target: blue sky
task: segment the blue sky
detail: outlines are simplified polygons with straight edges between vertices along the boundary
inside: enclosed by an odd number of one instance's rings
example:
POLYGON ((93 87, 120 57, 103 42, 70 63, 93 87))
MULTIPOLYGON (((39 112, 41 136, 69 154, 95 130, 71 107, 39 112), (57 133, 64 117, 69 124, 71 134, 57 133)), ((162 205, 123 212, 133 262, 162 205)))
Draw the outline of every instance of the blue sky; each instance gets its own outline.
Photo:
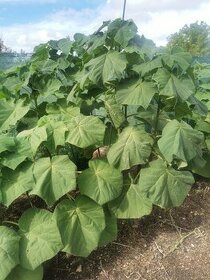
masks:
POLYGON ((37 22, 39 21, 48 15, 57 12, 61 10, 65 10, 70 8, 78 11, 86 8, 93 9, 102 4, 106 2, 105 0, 84 0, 80 1, 76 0, 58 0, 53 1, 48 0, 44 1, 27 0, 23 1, 13 0, 15 1, 4 0, 6 1, 0 1, 0 25, 5 26, 17 24, 26 24, 32 22, 37 22))
MULTIPOLYGON (((18 52, 22 49, 27 52, 31 52, 35 46, 53 39, 57 40, 69 36, 72 38, 74 33, 79 32, 86 34, 91 34, 106 20, 118 18, 122 15, 123 0, 0 0, 0 38, 4 40, 5 45, 18 52)), ((152 39, 158 46, 167 44, 167 37, 171 34, 177 31, 185 25, 197 21, 204 21, 210 25, 210 18, 209 14, 210 8, 210 0, 127 0, 126 13, 126 18, 132 18, 137 25, 140 34, 144 34, 147 38, 152 39)))

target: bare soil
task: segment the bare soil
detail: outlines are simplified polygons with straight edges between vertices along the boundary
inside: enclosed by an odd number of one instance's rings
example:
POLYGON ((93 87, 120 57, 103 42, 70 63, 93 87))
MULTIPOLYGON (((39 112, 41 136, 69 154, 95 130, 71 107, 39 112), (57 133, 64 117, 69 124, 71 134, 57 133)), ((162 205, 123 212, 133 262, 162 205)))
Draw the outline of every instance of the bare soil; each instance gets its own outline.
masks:
POLYGON ((126 279, 136 280, 210 280, 210 182, 200 181, 193 189, 182 206, 178 208, 170 210, 163 210, 159 208, 155 208, 152 214, 140 220, 128 222, 129 221, 119 221, 119 233, 118 240, 105 247, 96 250, 86 259, 69 256, 62 254, 58 255, 46 268, 44 280, 92 280, 96 279, 103 280, 128 280, 126 279))

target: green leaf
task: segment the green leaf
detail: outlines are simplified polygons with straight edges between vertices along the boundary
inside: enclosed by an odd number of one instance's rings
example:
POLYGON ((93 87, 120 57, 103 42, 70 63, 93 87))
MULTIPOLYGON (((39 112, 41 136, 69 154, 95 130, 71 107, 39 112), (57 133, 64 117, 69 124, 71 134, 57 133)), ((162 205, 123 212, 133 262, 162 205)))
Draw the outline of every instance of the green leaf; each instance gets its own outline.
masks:
POLYGON ((157 83, 160 89, 160 95, 168 96, 172 96, 181 100, 181 101, 185 101, 193 94, 194 94, 195 89, 192 80, 188 79, 178 79, 176 76, 165 69, 159 69, 153 77, 153 78, 157 83))
POLYGON ((87 73, 88 73, 86 78, 90 80, 94 84, 98 84, 101 80, 105 85, 105 83, 113 81, 122 79, 124 76, 124 72, 127 64, 127 60, 126 59, 125 54, 119 53, 120 52, 110 50, 110 51, 105 54, 102 55, 90 60, 89 62, 85 64, 84 68, 86 72, 87 73))
POLYGON ((109 163, 113 165, 121 170, 125 170, 135 165, 140 164, 145 164, 148 160, 151 153, 151 147, 153 143, 153 139, 144 131, 136 127, 126 127, 121 133, 116 143, 112 145, 109 151, 107 156, 109 163))
POLYGON ((98 246, 100 247, 104 246, 117 239, 117 219, 113 214, 109 213, 108 209, 104 209, 105 215, 105 221, 106 225, 104 230, 102 231, 99 242, 98 246))
POLYGON ((132 22, 134 21, 127 21, 123 26, 119 28, 114 38, 114 40, 118 43, 124 48, 128 45, 129 41, 136 35, 137 31, 137 26, 132 22))
POLYGON ((64 246, 63 251, 76 256, 80 256, 87 257, 98 245, 100 238, 101 234, 105 227, 105 218, 103 208, 93 201, 87 197, 83 196, 79 196, 73 201, 65 200, 58 204, 55 210, 54 215, 57 221, 58 225, 61 235, 64 246))
POLYGON ((105 97, 105 102, 104 100, 105 108, 106 110, 111 119, 113 124, 114 124, 115 128, 119 128, 125 121, 125 117, 121 109, 119 104, 116 101, 115 95, 113 94, 107 94, 105 97))
POLYGON ((2 203, 7 206, 8 206, 16 199, 24 193, 32 189, 35 185, 32 170, 32 163, 30 163, 26 162, 20 166, 14 171, 11 170, 6 168, 2 170, 2 181, 0 189, 2 194, 2 203))
POLYGON ((163 67, 162 62, 160 57, 157 57, 150 61, 143 63, 142 63, 138 65, 134 65, 132 68, 133 71, 141 75, 142 77, 151 72, 157 69, 163 67))
POLYGON ((47 140, 47 135, 46 128, 44 127, 36 127, 29 130, 25 130, 19 133, 18 136, 20 137, 27 138, 31 146, 31 149, 33 153, 33 155, 35 155, 41 143, 47 140))
POLYGON ((51 103, 56 102, 57 98, 59 95, 59 90, 62 85, 62 83, 57 79, 50 79, 46 82, 48 83, 45 83, 43 89, 42 87, 38 88, 38 89, 40 93, 37 99, 38 106, 44 102, 51 103))
POLYGON ((109 206, 111 210, 117 218, 122 219, 129 219, 140 218, 151 213, 152 209, 152 203, 142 195, 140 186, 136 184, 131 184, 127 191, 120 196, 120 197, 113 201, 109 203, 109 206))
POLYGON ((4 131, 9 129, 12 126, 16 125, 17 122, 26 115, 27 112, 29 111, 30 107, 29 105, 24 105, 24 100, 20 100, 16 103, 12 102, 14 101, 8 101, 0 99, 0 131, 4 131))
POLYGON ((64 122, 62 121, 60 121, 60 116, 56 114, 52 115, 48 115, 41 118, 40 119, 38 123, 38 127, 46 129, 47 135, 47 140, 45 144, 51 153, 55 153, 57 146, 64 146, 65 144, 65 135, 68 130, 68 129, 64 122))
POLYGON ((19 220, 19 233, 21 237, 20 244, 20 263, 23 268, 31 270, 34 270, 40 266, 44 262, 54 257, 63 247, 60 236, 58 228, 56 222, 53 218, 53 214, 46 210, 33 208, 26 210, 19 220))
POLYGON ((76 186, 76 167, 73 162, 70 161, 68 155, 61 155, 52 157, 52 159, 48 158, 41 158, 36 161, 34 165, 33 172, 34 177, 35 181, 35 186, 30 193, 35 194, 39 196, 45 200, 48 205, 51 205, 61 197, 70 191, 75 190, 76 186))
POLYGON ((0 261, 1 259, 0 266, 0 280, 4 280, 9 274, 14 267, 18 264, 19 264, 19 242, 20 238, 18 234, 13 230, 9 228, 4 226, 0 226, 0 261))
POLYGON ((16 139, 16 146, 15 151, 11 152, 8 152, 1 160, 1 164, 5 166, 14 170, 16 169, 18 165, 19 165, 27 159, 32 159, 33 157, 31 146, 28 139, 21 137, 17 136, 16 139))
POLYGON ((176 120, 172 120, 164 127, 162 135, 158 142, 158 146, 161 152, 164 156, 168 162, 172 162, 173 159, 176 158, 180 159, 186 162, 188 162, 194 158, 201 153, 202 146, 204 142, 204 134, 194 129, 189 125, 183 121, 179 122, 176 120))
POLYGON ((205 165, 201 167, 198 164, 196 167, 195 163, 192 167, 192 172, 193 172, 201 176, 206 178, 210 178, 210 153, 207 153, 203 155, 203 159, 206 161, 205 165))
POLYGON ((101 205, 105 203, 114 199, 120 195, 122 191, 123 180, 121 172, 111 166, 104 160, 99 159, 95 160, 89 161, 89 169, 84 170, 80 176, 78 182, 81 193, 91 198, 99 204, 101 205))
POLYGON ((4 152, 5 151, 12 151, 14 150, 16 145, 14 139, 14 137, 9 136, 5 134, 1 134, 0 137, 0 153, 4 152))
POLYGON ((81 115, 71 119, 67 125, 69 132, 66 139, 66 142, 81 148, 85 148, 93 145, 100 146, 103 142, 104 135, 105 131, 105 126, 102 122, 98 117, 90 116, 83 116, 81 115))
POLYGON ((41 266, 34 270, 27 270, 20 266, 20 265, 16 267, 15 267, 5 280, 42 280, 43 278, 43 270, 42 266, 41 266))
POLYGON ((162 58, 164 63, 171 68, 178 64, 184 72, 185 71, 189 68, 189 67, 192 61, 192 57, 190 53, 184 51, 182 48, 178 47, 174 47, 169 53, 162 54, 162 58))
POLYGON ((117 91, 116 96, 117 101, 122 104, 133 105, 137 105, 141 106, 146 109, 147 109, 153 97, 157 91, 153 82, 142 81, 141 79, 137 80, 130 80, 126 83, 122 84, 117 91))
POLYGON ((142 193, 144 193, 147 198, 151 200, 152 203, 159 206, 163 208, 177 207, 181 205, 186 197, 191 188, 192 184, 194 183, 194 179, 191 173, 187 171, 177 171, 171 167, 167 167, 167 165, 161 160, 156 160, 150 163, 150 167, 142 169, 140 173, 140 179, 138 184, 141 189, 142 193))

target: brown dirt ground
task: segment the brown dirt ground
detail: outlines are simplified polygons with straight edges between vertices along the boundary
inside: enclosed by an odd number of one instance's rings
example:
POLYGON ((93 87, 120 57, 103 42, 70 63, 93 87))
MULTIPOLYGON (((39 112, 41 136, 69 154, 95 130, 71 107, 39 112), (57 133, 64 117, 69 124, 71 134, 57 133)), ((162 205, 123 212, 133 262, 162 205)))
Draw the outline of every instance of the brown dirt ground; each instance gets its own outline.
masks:
MULTIPOLYGON (((118 239, 105 247, 97 249, 87 258, 80 258, 66 255, 62 253, 57 256, 45 265, 45 271, 44 280, 119 280, 206 280, 210 280, 210 181, 206 181, 200 180, 194 187, 182 206, 176 209, 166 210, 155 208, 150 216, 147 216, 140 220, 130 221, 119 221, 119 232, 118 239)), ((24 210, 30 206, 29 201, 25 198, 15 203, 8 209, 0 207, 0 220, 4 220, 17 221, 24 210)), ((43 201, 36 198, 36 205, 39 204, 38 207, 45 207, 43 201)))
POLYGON ((103 280, 162 280, 210 280, 210 183, 201 181, 193 189, 183 205, 178 208, 166 211, 158 208, 154 209, 153 214, 137 221, 133 221, 129 223, 125 221, 120 221, 119 226, 119 235, 117 241, 95 251, 86 259, 71 257, 61 254, 53 260, 46 270, 44 280, 92 280, 96 279, 103 280))

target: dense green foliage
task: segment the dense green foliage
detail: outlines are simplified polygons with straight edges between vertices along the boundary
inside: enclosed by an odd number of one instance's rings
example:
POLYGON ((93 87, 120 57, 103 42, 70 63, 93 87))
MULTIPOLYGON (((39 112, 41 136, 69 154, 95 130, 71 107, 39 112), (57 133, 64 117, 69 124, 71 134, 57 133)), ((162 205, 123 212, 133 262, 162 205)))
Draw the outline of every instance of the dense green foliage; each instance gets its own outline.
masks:
POLYGON ((44 208, 35 204, 24 212, 14 227, 0 226, 0 280, 9 280, 42 279, 44 262, 52 258, 60 251, 79 256, 88 256, 96 247, 105 245, 115 239, 117 234, 117 219, 131 219, 150 214, 153 204, 164 208, 177 207, 183 202, 194 182, 193 172, 209 177, 210 160, 210 100, 210 67, 206 65, 191 65, 191 55, 177 47, 168 52, 154 54, 154 48, 150 48, 147 40, 137 34, 137 28, 133 22, 118 19, 112 22, 105 22, 102 27, 91 36, 75 34, 73 42, 66 39, 51 41, 36 48, 31 60, 22 66, 14 68, 0 74, 0 202, 7 207, 17 200, 38 196, 46 203, 44 208))
POLYGON ((189 25, 190 26, 186 25, 177 32, 169 36, 168 41, 168 47, 173 47, 177 46, 182 47, 185 51, 189 52, 193 55, 195 56, 204 55, 210 55, 210 26, 205 23, 206 22, 202 22, 200 23, 196 22, 189 25))

